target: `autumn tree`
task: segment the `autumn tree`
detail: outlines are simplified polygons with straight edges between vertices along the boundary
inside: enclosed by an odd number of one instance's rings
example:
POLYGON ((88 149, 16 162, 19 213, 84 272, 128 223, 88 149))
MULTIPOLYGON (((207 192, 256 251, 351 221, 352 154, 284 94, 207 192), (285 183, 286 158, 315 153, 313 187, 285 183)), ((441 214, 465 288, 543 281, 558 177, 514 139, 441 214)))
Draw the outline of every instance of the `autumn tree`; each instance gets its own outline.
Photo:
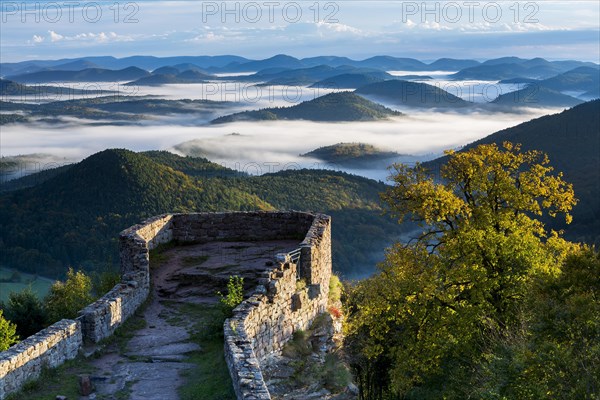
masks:
POLYGON ((377 275, 360 283, 349 293, 348 345, 354 355, 353 363, 362 384, 363 397, 371 399, 392 398, 469 398, 472 388, 465 384, 476 366, 487 353, 490 338, 512 334, 521 326, 524 300, 533 277, 540 274, 556 274, 570 247, 557 232, 548 232, 541 221, 542 217, 563 214, 570 223, 569 213, 576 202, 572 186, 564 181, 561 174, 554 174, 546 155, 537 151, 522 152, 519 145, 504 143, 502 149, 495 145, 482 145, 464 152, 447 152, 447 163, 441 168, 439 182, 421 165, 412 168, 402 165, 393 166, 393 185, 382 197, 401 222, 408 218, 422 227, 422 234, 408 244, 396 244, 389 249, 377 275))

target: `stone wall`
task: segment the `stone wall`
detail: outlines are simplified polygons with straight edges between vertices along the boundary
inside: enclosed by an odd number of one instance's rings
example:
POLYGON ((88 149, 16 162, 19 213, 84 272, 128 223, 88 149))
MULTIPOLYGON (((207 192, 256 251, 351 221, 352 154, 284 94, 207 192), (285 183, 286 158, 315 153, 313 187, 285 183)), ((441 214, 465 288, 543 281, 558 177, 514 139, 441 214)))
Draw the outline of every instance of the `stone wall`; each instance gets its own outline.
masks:
POLYGON ((19 390, 25 382, 39 377, 43 368, 54 368, 77 356, 82 344, 82 334, 80 322, 72 320, 62 320, 33 335, 0 354, 0 399, 4 399, 9 394, 19 390))
POLYGON ((318 314, 326 311, 331 273, 331 253, 330 218, 322 215, 311 216, 313 220, 304 240, 301 244, 301 256, 297 264, 292 262, 287 255, 283 255, 273 269, 264 273, 254 294, 234 310, 234 316, 225 322, 224 327, 226 360, 233 380, 237 398, 241 400, 266 400, 271 398, 262 375, 260 364, 268 355, 280 351, 296 330, 306 330, 318 314), (297 268, 301 266, 299 277, 305 281, 307 285, 299 291, 297 268))
POLYGON ((318 313, 325 311, 331 272, 330 218, 322 215, 298 212, 231 212, 221 213, 169 214, 152 218, 120 233, 121 282, 101 298, 80 311, 77 320, 62 320, 0 354, 0 399, 17 390, 28 380, 38 378, 42 366, 55 367, 76 356, 84 343, 95 343, 109 336, 132 315, 147 298, 150 288, 149 251, 159 245, 173 241, 177 243, 199 243, 219 240, 252 241, 298 239, 301 255, 297 265, 285 256, 281 257, 272 270, 265 273, 255 294, 236 308, 234 317, 225 324, 225 354, 239 399, 270 399, 269 394, 262 377, 259 361, 272 352, 280 351, 295 330, 307 328, 318 313), (307 284, 305 289, 296 292, 297 268, 307 284))
POLYGON ((171 222, 174 215, 164 215, 149 219, 142 224, 134 226, 122 232, 120 236, 120 255, 122 282, 117 285, 105 295, 81 311, 78 319, 82 323, 83 336, 86 342, 96 343, 113 334, 116 329, 129 318, 146 299, 149 293, 150 285, 149 251, 162 243, 166 243, 172 240, 171 222))

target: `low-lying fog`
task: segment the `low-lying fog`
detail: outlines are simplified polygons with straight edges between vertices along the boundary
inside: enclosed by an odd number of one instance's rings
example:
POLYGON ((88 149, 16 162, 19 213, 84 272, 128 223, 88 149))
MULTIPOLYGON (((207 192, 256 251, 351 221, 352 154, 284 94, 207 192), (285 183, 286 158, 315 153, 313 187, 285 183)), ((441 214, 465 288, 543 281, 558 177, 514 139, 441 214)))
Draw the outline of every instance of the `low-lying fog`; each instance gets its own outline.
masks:
MULTIPOLYGON (((317 161, 299 157, 300 153, 305 153, 316 148, 341 142, 359 142, 368 143, 403 154, 417 155, 419 159, 431 159, 441 154, 443 150, 459 147, 497 131, 558 110, 531 109, 519 114, 482 114, 478 113, 460 114, 446 113, 442 114, 412 110, 408 116, 380 122, 328 123, 288 121, 262 122, 239 122, 230 124, 210 126, 151 125, 143 126, 95 126, 70 124, 66 125, 7 125, 2 127, 1 150, 3 157, 22 154, 43 153, 60 159, 79 160, 107 148, 125 148, 137 151, 160 149, 173 150, 177 145, 178 150, 202 149, 208 158, 228 167, 254 174, 266 173, 284 169, 304 167, 312 168, 325 167, 317 161)), ((348 171, 382 181, 388 175, 384 168, 376 170, 356 170, 348 171)))

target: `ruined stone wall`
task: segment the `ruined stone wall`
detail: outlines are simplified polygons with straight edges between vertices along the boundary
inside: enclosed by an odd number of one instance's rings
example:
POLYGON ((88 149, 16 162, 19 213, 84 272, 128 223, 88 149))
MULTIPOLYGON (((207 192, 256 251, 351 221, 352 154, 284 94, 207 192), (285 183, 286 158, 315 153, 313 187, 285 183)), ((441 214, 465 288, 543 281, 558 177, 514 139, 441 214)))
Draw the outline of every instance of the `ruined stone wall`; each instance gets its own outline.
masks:
POLYGON ((121 282, 99 299, 81 310, 76 320, 63 320, 39 332, 0 354, 0 400, 4 399, 9 394, 19 390, 25 382, 38 378, 43 366, 56 367, 68 360, 76 357, 84 342, 95 343, 109 336, 135 312, 148 296, 150 285, 149 250, 172 239, 171 223, 172 215, 165 215, 150 219, 142 224, 134 226, 122 232, 120 236, 121 282))
POLYGON ((132 315, 147 298, 150 288, 149 251, 159 245, 173 241, 180 243, 199 243, 220 240, 247 241, 297 239, 302 250, 298 266, 285 257, 277 262, 273 270, 265 273, 255 294, 236 309, 234 318, 225 324, 225 354, 238 398, 243 399, 270 399, 262 377, 259 361, 272 352, 279 351, 295 330, 307 328, 318 313, 325 311, 331 267, 330 219, 326 216, 299 212, 233 212, 221 213, 170 214, 155 217, 122 232, 119 239, 122 280, 104 296, 80 311, 77 320, 62 320, 0 354, 0 399, 17 390, 27 381, 38 377, 42 366, 55 367, 76 356, 85 341, 95 343, 109 336, 132 315), (307 286, 302 291, 296 291, 297 267, 307 286))
POLYGON ((0 354, 0 399, 4 399, 9 394, 19 390, 25 382, 39 377, 43 368, 54 368, 77 356, 82 344, 82 335, 81 326, 78 321, 64 319, 35 334, 0 354))
POLYGON ((208 213, 176 214, 173 219, 173 239, 182 243, 202 243, 219 240, 236 241, 259 241, 285 239, 296 239, 300 241, 304 238, 312 223, 314 216, 308 213, 296 212, 223 212, 219 213, 208 213))
POLYGON ((284 256, 271 271, 265 272, 255 293, 234 310, 234 316, 224 323, 225 345, 225 356, 233 380, 237 398, 241 400, 266 400, 271 398, 263 378, 260 364, 268 355, 280 351, 296 330, 306 330, 318 314, 326 311, 331 273, 331 231, 330 218, 322 215, 312 216, 313 221, 304 240, 301 244, 301 257, 297 265, 284 256), (306 282, 306 286, 297 285, 298 277, 297 270, 300 265, 300 278, 306 282))
POLYGON ((149 293, 150 285, 149 251, 162 243, 166 243, 172 240, 171 215, 165 215, 152 218, 139 225, 134 226, 122 232, 120 236, 120 254, 122 281, 102 297, 82 310, 78 318, 81 322, 85 341, 96 343, 113 334, 115 330, 131 316, 146 299, 149 293))

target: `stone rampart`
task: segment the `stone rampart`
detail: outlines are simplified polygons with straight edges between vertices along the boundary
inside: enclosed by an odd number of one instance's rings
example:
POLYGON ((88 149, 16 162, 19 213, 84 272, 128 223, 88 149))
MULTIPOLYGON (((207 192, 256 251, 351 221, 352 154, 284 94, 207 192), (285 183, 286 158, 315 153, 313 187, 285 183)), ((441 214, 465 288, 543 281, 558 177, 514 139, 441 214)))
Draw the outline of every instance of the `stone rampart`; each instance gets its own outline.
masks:
POLYGON ((120 233, 121 282, 102 297, 79 312, 77 320, 63 320, 43 330, 0 354, 0 400, 19 389, 26 381, 38 378, 43 366, 54 367, 76 357, 84 343, 96 343, 109 336, 132 315, 146 299, 150 290, 150 274, 149 251, 159 245, 170 242, 181 243, 201 243, 213 241, 254 241, 299 239, 299 258, 290 259, 289 255, 280 255, 272 270, 265 272, 255 293, 234 311, 234 316, 225 323, 225 355, 239 399, 270 399, 269 394, 262 377, 260 362, 267 355, 279 351, 292 336, 294 331, 307 328, 318 313, 326 311, 331 264, 330 218, 324 215, 299 212, 224 212, 219 213, 168 214, 152 218, 120 233), (298 279, 304 280, 305 285, 297 285, 298 279))

